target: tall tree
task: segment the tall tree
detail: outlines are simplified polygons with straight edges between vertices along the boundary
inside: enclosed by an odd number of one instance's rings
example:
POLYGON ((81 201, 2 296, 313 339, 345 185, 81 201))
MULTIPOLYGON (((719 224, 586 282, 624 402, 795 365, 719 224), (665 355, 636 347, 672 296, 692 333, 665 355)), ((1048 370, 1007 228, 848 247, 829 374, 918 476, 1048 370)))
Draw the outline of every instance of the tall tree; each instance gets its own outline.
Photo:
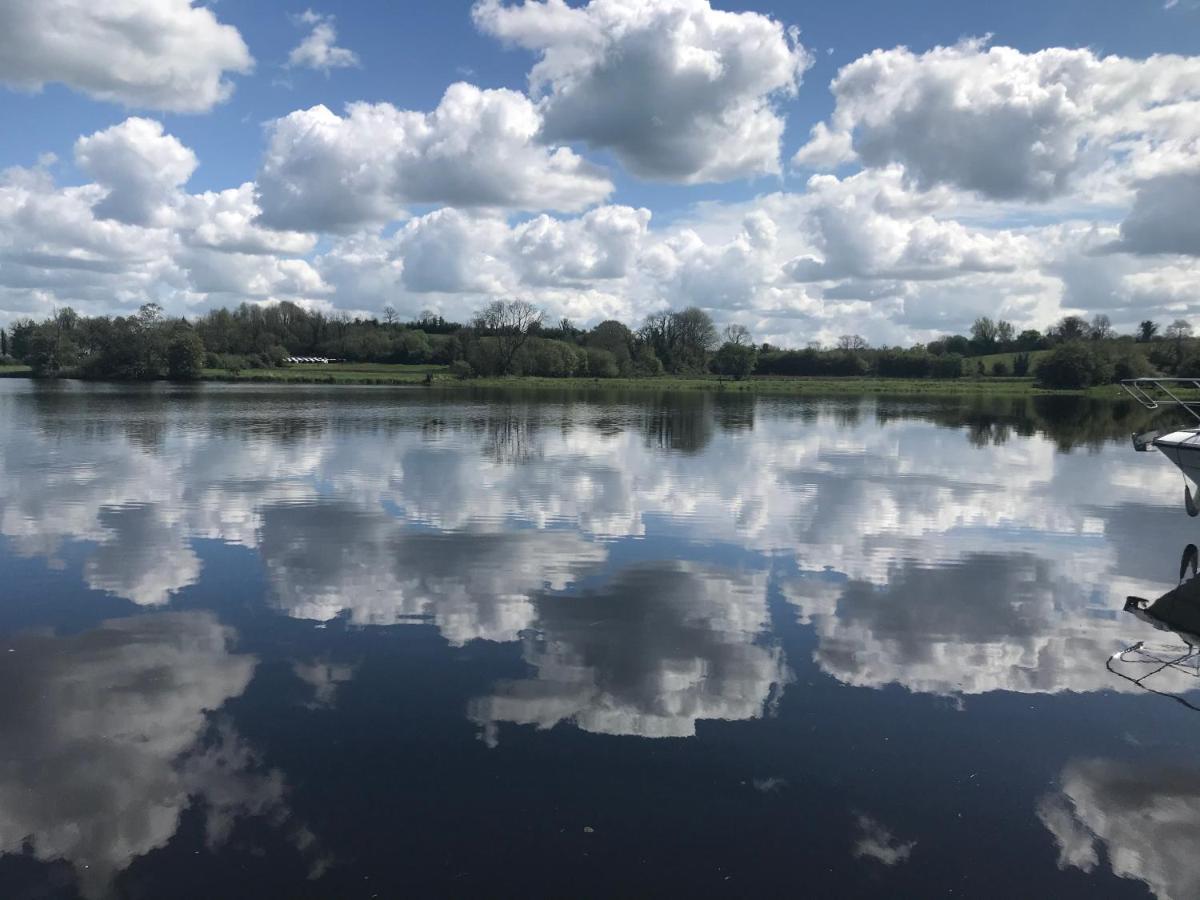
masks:
POLYGON ((837 345, 838 349, 851 351, 864 350, 869 348, 869 343, 863 338, 857 334, 841 335, 837 341, 837 345))
POLYGON ((1101 340, 1111 338, 1113 331, 1110 319, 1107 315, 1101 314, 1096 314, 1092 319, 1089 329, 1089 336, 1094 340, 1101 340))
POLYGON ((1193 329, 1190 323, 1183 319, 1177 319, 1168 326, 1165 332, 1165 336, 1170 339, 1178 341, 1191 337, 1193 329))
POLYGON ((476 316, 475 325, 478 332, 496 337, 499 354, 499 363, 501 374, 510 374, 517 354, 533 332, 541 325, 543 313, 531 303, 518 299, 507 301, 493 301, 476 316))
POLYGON ((995 345, 997 338, 997 324, 987 316, 976 318, 971 327, 971 335, 972 341, 980 349, 989 349, 995 345))
POLYGON ((1157 334, 1159 328, 1158 324, 1151 320, 1143 320, 1138 327, 1138 339, 1143 342, 1151 342, 1157 334))
POLYGON ((736 346, 749 345, 753 343, 749 329, 745 325, 734 323, 725 327, 723 334, 726 343, 730 343, 736 346))
POLYGON ((1069 315, 1060 320, 1057 324, 1050 329, 1052 335, 1062 342, 1068 342, 1084 338, 1089 332, 1089 327, 1086 321, 1079 316, 1069 315))
POLYGON ((675 371, 702 371, 707 365, 709 356, 716 347, 718 340, 716 328, 709 314, 697 307, 690 307, 671 314, 673 335, 673 361, 675 371))

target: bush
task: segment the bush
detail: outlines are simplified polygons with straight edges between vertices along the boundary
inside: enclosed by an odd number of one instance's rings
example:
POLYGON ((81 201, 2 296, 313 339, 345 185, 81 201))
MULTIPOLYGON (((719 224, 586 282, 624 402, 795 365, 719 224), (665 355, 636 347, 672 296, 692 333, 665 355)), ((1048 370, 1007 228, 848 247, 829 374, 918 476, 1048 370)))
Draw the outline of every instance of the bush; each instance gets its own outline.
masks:
POLYGON ((956 353, 948 353, 937 357, 931 362, 930 376, 939 379, 954 379, 962 377, 963 371, 963 357, 956 353))
POLYGON ((1028 375, 1031 365, 1031 358, 1029 352, 1015 354, 1013 358, 1013 374, 1019 377, 1024 377, 1028 375))
POLYGON ((450 364, 449 371, 452 376, 461 379, 466 379, 473 376, 474 372, 470 364, 466 360, 460 359, 450 364))
POLYGON ((260 356, 264 359, 265 367, 281 367, 285 365, 287 359, 290 355, 286 348, 277 344, 269 346, 260 356))
POLYGON ((597 378, 612 378, 619 376, 619 368, 616 355, 612 352, 595 346, 588 346, 586 350, 586 369, 589 376, 597 378))
POLYGON ((1044 387, 1062 389, 1078 389, 1111 382, 1114 372, 1114 366, 1103 348, 1077 341, 1071 341, 1058 346, 1042 359, 1036 370, 1037 382, 1044 387))
POLYGON ((496 376, 502 374, 502 366, 498 341, 493 337, 484 337, 471 340, 464 346, 464 357, 474 374, 484 377, 496 376))
POLYGON ((407 364, 423 364, 429 361, 432 355, 431 342, 423 332, 414 330, 403 330, 394 338, 394 348, 391 355, 392 361, 407 364))
POLYGON ((1154 374, 1153 369, 1142 354, 1133 349, 1122 353, 1115 359, 1113 367, 1113 378, 1117 381, 1148 376, 1154 374))
POLYGON ((561 341, 548 339, 530 338, 521 349, 514 360, 514 373, 542 377, 568 377, 582 372, 586 365, 583 351, 579 348, 561 341))
POLYGON ((1009 375, 1009 369, 1007 363, 1003 360, 997 360, 993 362, 991 369, 991 374, 996 377, 1005 377, 1009 375))
POLYGON ((632 370, 635 375, 641 377, 652 377, 661 376, 664 371, 664 366, 649 344, 642 344, 634 351, 632 362, 632 370))
POLYGON ((924 378, 930 374, 935 358, 923 351, 910 351, 888 350, 878 354, 875 361, 875 372, 881 377, 924 378))
POLYGON ((760 354, 756 372, 761 375, 816 376, 860 376, 866 374, 868 366, 865 360, 856 353, 848 351, 822 351, 807 349, 800 351, 768 351, 760 354))
POLYGON ((713 370, 718 374, 740 380, 747 378, 753 373, 757 362, 757 351, 755 347, 727 342, 718 350, 712 363, 713 370))
POLYGON ((221 369, 235 375, 239 374, 241 370, 251 367, 243 356, 236 354, 216 354, 211 356, 209 367, 221 369))

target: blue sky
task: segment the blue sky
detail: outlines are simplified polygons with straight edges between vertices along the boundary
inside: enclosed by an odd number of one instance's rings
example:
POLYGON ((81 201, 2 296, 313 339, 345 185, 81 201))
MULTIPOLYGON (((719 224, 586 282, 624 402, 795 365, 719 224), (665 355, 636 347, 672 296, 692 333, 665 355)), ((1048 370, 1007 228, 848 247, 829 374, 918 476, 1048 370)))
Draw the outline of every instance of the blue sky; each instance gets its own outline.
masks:
MULTIPOLYGON (((1164 5, 1163 0, 1068 0, 987 4, 932 0, 904 3, 855 0, 833 3, 708 3, 703 0, 600 0, 568 5, 588 14, 610 57, 627 51, 620 42, 639 28, 659 44, 677 38, 686 52, 689 30, 670 32, 672 21, 716 22, 717 10, 733 15, 732 25, 755 22, 778 26, 778 52, 787 52, 786 28, 800 29, 794 87, 775 76, 762 87, 732 87, 718 120, 726 131, 754 104, 760 126, 774 120, 783 130, 776 155, 730 164, 735 147, 704 163, 664 163, 661 147, 647 150, 634 134, 603 139, 631 123, 575 124, 553 134, 555 100, 586 120, 588 96, 563 97, 587 65, 537 86, 530 81, 535 64, 563 49, 561 34, 548 43, 536 35, 538 3, 497 3, 498 16, 517 11, 507 40, 465 1, 439 3, 331 2, 309 5, 270 2, 210 4, 207 24, 191 17, 187 0, 136 0, 129 35, 147 42, 144 72, 123 72, 120 53, 108 62, 99 46, 91 71, 81 74, 69 58, 58 63, 45 52, 31 61, 11 60, 14 49, 61 37, 50 32, 69 16, 96 16, 81 0, 46 0, 60 18, 21 15, 21 0, 0 0, 0 26, 7 26, 9 63, 0 37, 0 117, 9 124, 0 152, 0 168, 43 173, 60 193, 77 187, 93 207, 112 186, 95 174, 110 161, 81 166, 75 140, 112 129, 133 115, 161 123, 161 133, 195 155, 181 182, 163 185, 162 209, 140 217, 93 215, 89 234, 101 234, 107 221, 147 230, 145 253, 170 254, 173 243, 196 244, 177 224, 187 197, 250 185, 243 199, 258 197, 258 224, 310 234, 308 249, 295 240, 282 254, 271 236, 259 240, 254 261, 173 256, 153 275, 144 266, 125 281, 61 276, 28 260, 77 255, 96 268, 112 269, 101 248, 57 234, 36 242, 10 219, 8 239, 0 204, 0 322, 68 303, 93 312, 121 312, 140 300, 155 298, 177 312, 239 302, 275 302, 282 299, 370 313, 389 301, 406 312, 428 307, 459 314, 494 294, 528 293, 552 309, 587 321, 609 315, 635 320, 655 308, 693 302, 774 338, 828 337, 850 327, 879 341, 905 343, 925 339, 940 328, 960 328, 979 312, 981 293, 991 296, 986 305, 1024 324, 1044 325, 1065 311, 1110 313, 1115 322, 1132 322, 1145 315, 1187 317, 1196 277, 1189 238, 1158 240, 1161 195, 1191 196, 1196 135, 1154 120, 1153 110, 1166 106, 1183 120, 1199 92, 1193 62, 1200 35, 1200 10, 1190 0, 1164 5), (348 129, 347 103, 385 104, 396 111, 432 112, 453 82, 526 94, 546 128, 535 141, 567 148, 580 159, 571 177, 598 165, 612 187, 605 193, 581 188, 577 203, 558 195, 543 208, 528 196, 496 202, 467 197, 457 190, 423 192, 412 185, 433 177, 423 168, 385 213, 368 197, 371 215, 334 221, 272 212, 264 162, 278 119, 323 103, 348 129), (1030 150, 1036 157, 1047 142, 1069 157, 1030 173, 1004 174, 1004 156, 957 168, 973 149, 966 145, 951 161, 913 158, 916 137, 898 130, 914 102, 933 104, 927 74, 945 91, 977 65, 989 97, 1004 83, 1013 64, 1051 106, 1058 70, 1035 55, 1054 48, 1083 51, 1091 61, 1123 59, 1139 63, 1146 74, 1136 122, 1115 95, 1123 74, 1097 76, 1106 94, 1097 102, 1095 86, 1079 81, 1067 84, 1067 125, 1047 124, 1049 106, 1010 127, 1037 130, 1030 150), (531 277, 508 270, 489 240, 513 245, 522 235, 478 236, 499 223, 511 230, 541 214, 554 217, 553 228, 589 230, 577 217, 602 208, 646 208, 651 214, 636 247, 596 248, 591 262, 561 261, 531 277), (219 102, 155 94, 131 81, 157 79, 154 39, 168 33, 156 16, 172 17, 186 43, 207 46, 210 28, 233 27, 254 66, 205 61, 203 48, 188 50, 228 87, 219 102), (870 83, 843 139, 852 149, 793 158, 818 123, 832 124, 839 99, 829 88, 838 73, 876 51, 896 55, 900 46, 909 48, 907 98, 888 98, 887 76, 864 74, 870 83), (459 240, 470 230, 471 246, 444 244, 439 251, 472 267, 476 258, 500 267, 486 278, 473 269, 456 278, 419 279, 401 236, 421 230, 421 218, 441 214, 437 224, 453 219, 459 240), (330 42, 357 61, 321 70, 288 59, 321 22, 337 34, 330 42), (964 263, 949 246, 981 246, 989 241, 1019 255, 1021 245, 1060 245, 1057 258, 1030 258, 1011 267, 998 259, 964 263), (968 61, 942 70, 929 51, 987 35, 991 42, 967 52, 968 61), (1104 252, 1102 283, 1086 286, 1101 296, 1085 306, 1080 261, 1104 252), (769 223, 775 257, 757 259, 747 215, 769 223), (864 246, 898 230, 927 236, 907 249, 864 246), (879 211, 884 195, 894 222, 850 228, 858 209, 879 211), (847 258, 835 266, 838 234, 875 262, 847 258), (242 291, 228 273, 239 266, 262 277, 242 291), (1157 202, 1149 225, 1123 225, 1132 213, 1157 202), (1018 55, 999 66, 987 62, 988 48, 1011 48, 1018 55), (1154 192, 1148 181, 1163 177, 1183 179, 1176 190, 1154 192), (814 175, 839 181, 823 185, 827 200, 816 199, 809 180, 814 175), (711 296, 689 295, 687 284, 721 284, 711 296), (685 232, 698 236, 704 250, 687 258, 685 232), (353 242, 377 242, 370 254, 348 252, 353 242), (1129 120, 1131 136, 1114 137, 1121 116, 1129 120), (936 261, 922 249, 938 230, 936 261), (1156 54, 1177 54, 1170 63, 1146 63, 1156 54), (873 138, 888 145, 864 155, 873 138), (836 229, 828 221, 831 208, 842 218, 836 229), (363 268, 364 254, 374 259, 374 272, 363 268), (312 269, 295 278, 297 260, 312 269), (995 179, 980 170, 996 166, 995 179), (360 267, 347 275, 350 258, 360 267), (1053 229, 1036 236, 1029 228, 1053 229)), ((976 123, 929 118, 949 135, 997 125, 993 147, 1004 144, 1005 115, 1024 115, 1006 107, 976 123)), ((676 97, 667 84, 661 93, 664 112, 686 133, 689 101, 703 117, 708 99, 684 92, 676 97)), ((362 166, 341 156, 341 176, 323 158, 314 162, 333 177, 351 178, 362 166)), ((296 183, 293 169, 286 169, 287 190, 319 196, 323 186, 296 183)), ((345 140, 356 146, 380 139, 349 128, 345 140)), ((703 47, 727 66, 731 48, 703 47)), ((8 208, 30 207, 29 187, 8 208)), ((658 87, 656 70, 648 68, 647 93, 658 87)), ((597 55, 592 73, 612 61, 597 55)), ((710 142, 720 131, 697 129, 710 142)))

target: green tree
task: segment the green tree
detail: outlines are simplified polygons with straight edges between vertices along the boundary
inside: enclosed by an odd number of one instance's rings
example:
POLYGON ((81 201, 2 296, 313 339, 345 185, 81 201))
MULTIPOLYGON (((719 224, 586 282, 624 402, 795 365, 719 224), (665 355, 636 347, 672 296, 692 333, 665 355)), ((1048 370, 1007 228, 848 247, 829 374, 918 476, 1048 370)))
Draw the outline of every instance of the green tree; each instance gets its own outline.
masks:
POLYGON ((1158 324, 1151 320, 1144 320, 1139 324, 1137 335, 1139 341, 1148 343, 1154 339, 1159 329, 1158 324))
POLYGON ((167 373, 169 378, 180 381, 195 380, 201 376, 205 358, 205 348, 200 338, 191 327, 181 325, 174 330, 167 347, 167 373))
POLYGON ((1007 364, 1004 360, 997 360, 993 362, 991 369, 991 375, 998 377, 1006 377, 1009 373, 1009 368, 1007 364))
POLYGON ((1078 389, 1111 382, 1114 371, 1112 363, 1103 347, 1090 346, 1081 342, 1074 341, 1061 344, 1045 356, 1040 362, 1036 371, 1038 383, 1044 387, 1064 389, 1078 389))
POLYGON ((70 335, 51 321, 35 327, 29 336, 28 348, 24 361, 32 368, 34 376, 43 377, 55 377, 64 370, 78 364, 78 349, 70 335))
POLYGON ((512 373, 515 358, 532 333, 540 327, 544 314, 532 304, 522 300, 506 301, 493 301, 475 317, 475 327, 479 332, 496 337, 496 351, 499 374, 505 375, 512 373))
POLYGON ((1043 348, 1044 339, 1040 331, 1036 329, 1025 329, 1017 336, 1016 341, 1018 348, 1023 351, 1031 351, 1043 348))
POLYGON ((639 335, 641 341, 651 346, 655 354, 669 371, 676 373, 703 371, 707 365, 709 355, 717 345, 717 333, 711 317, 698 307, 690 307, 680 311, 653 314, 646 319, 639 335))
POLYGON ((1050 329, 1050 334, 1060 342, 1067 342, 1084 338, 1089 332, 1089 327, 1085 320, 1078 316, 1070 315, 1060 320, 1057 324, 1050 329))
POLYGON ((716 329, 710 315, 697 307, 690 307, 672 314, 674 339, 676 371, 703 371, 707 364, 710 353, 715 349, 718 339, 716 329))
POLYGON ((632 374, 641 377, 651 377, 662 376, 664 369, 662 362, 649 344, 641 343, 635 347, 632 360, 632 374))
POLYGON ((607 320, 598 324, 585 335, 584 342, 587 346, 604 350, 612 354, 622 374, 629 374, 632 367, 634 336, 628 327, 616 320, 607 320))
POLYGON ((995 322, 988 317, 984 316, 976 319, 971 327, 971 340, 978 351, 985 352, 990 349, 997 343, 998 328, 995 322))
POLYGON ((610 378, 617 377, 620 373, 617 360, 614 354, 602 348, 589 345, 586 349, 586 366, 588 375, 595 378, 610 378))
POLYGON ((713 360, 712 367, 718 374, 740 380, 747 378, 753 373, 757 360, 757 351, 754 346, 727 341, 718 350, 713 360))

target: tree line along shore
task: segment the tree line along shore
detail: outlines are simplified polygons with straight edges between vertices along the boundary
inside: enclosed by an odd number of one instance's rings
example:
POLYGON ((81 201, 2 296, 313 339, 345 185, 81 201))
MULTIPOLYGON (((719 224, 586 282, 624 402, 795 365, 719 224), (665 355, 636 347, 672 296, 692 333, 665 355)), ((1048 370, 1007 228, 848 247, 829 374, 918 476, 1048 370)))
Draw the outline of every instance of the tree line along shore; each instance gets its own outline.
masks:
POLYGON ((1179 319, 1160 331, 1158 323, 1144 320, 1133 335, 1115 334, 1106 317, 1067 316, 1045 331, 1016 331, 1009 322, 978 318, 967 335, 950 335, 913 347, 872 347, 859 335, 844 335, 832 346, 811 345, 798 349, 756 343, 746 327, 733 324, 719 331, 706 311, 696 308, 652 314, 636 330, 613 319, 583 330, 566 319, 550 324, 534 305, 518 300, 490 302, 468 323, 451 322, 431 312, 405 323, 388 307, 379 319, 309 311, 292 303, 213 310, 193 319, 167 317, 156 304, 146 304, 131 316, 86 317, 66 307, 43 321, 19 320, 0 330, 0 373, 126 381, 210 379, 344 383, 395 383, 452 379, 481 384, 516 378, 528 383, 603 380, 615 384, 651 383, 661 387, 706 387, 717 381, 755 390, 785 390, 792 381, 858 390, 998 391, 1082 390, 1137 376, 1200 374, 1200 346, 1187 322, 1179 319), (298 357, 332 360, 334 364, 296 363, 298 357))

